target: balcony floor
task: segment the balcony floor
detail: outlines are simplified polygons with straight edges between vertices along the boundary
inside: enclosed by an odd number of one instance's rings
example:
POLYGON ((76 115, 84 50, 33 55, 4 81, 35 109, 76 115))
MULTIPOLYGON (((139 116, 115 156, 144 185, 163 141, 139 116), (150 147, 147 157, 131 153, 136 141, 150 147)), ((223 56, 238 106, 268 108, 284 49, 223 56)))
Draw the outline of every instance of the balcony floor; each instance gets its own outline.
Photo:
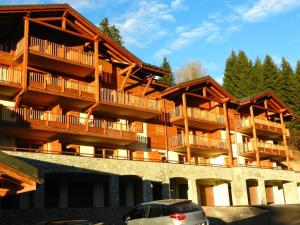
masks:
POLYGON ((7 135, 23 139, 29 139, 34 140, 47 141, 51 140, 58 139, 75 143, 80 143, 85 144, 89 143, 96 144, 108 144, 114 146, 124 146, 137 141, 135 133, 123 131, 111 130, 106 130, 106 132, 101 128, 89 128, 88 132, 85 131, 85 125, 79 125, 73 126, 67 129, 59 123, 53 123, 47 127, 45 121, 38 121, 28 122, 28 124, 20 125, 14 123, 6 122, 1 121, 0 124, 0 132, 7 135))
MULTIPOLYGON (((277 150, 267 149, 259 148, 259 154, 261 159, 270 158, 280 160, 284 160, 286 156, 285 153, 286 152, 280 152, 282 153, 276 154, 272 153, 272 151, 279 151, 277 150)), ((250 158, 254 158, 255 160, 256 156, 255 151, 250 151, 248 152, 240 152, 239 154, 244 157, 250 158)))
MULTIPOLYGON (((189 116, 188 121, 189 127, 195 128, 203 130, 212 131, 225 128, 225 125, 220 123, 210 121, 206 120, 197 119, 191 118, 189 116)), ((184 117, 176 117, 171 119, 170 120, 170 121, 172 124, 180 126, 184 126, 184 117)))
POLYGON ((0 81, 0 96, 4 96, 9 98, 13 98, 14 97, 20 92, 22 88, 21 85, 20 85, 13 83, 0 81))
MULTIPOLYGON (((276 139, 281 138, 282 134, 282 130, 280 129, 269 130, 266 128, 267 129, 263 129, 260 127, 256 127, 256 130, 257 136, 267 138, 276 139)), ((237 133, 238 132, 252 136, 253 134, 252 128, 240 128, 242 129, 237 129, 237 133)))
POLYGON ((128 119, 132 119, 136 118, 144 120, 150 119, 160 115, 160 112, 158 111, 145 109, 143 108, 134 107, 123 104, 118 104, 110 102, 102 101, 100 101, 100 103, 98 107, 94 110, 96 115, 97 114, 101 114, 106 115, 111 117, 114 116, 120 117, 128 119))
POLYGON ((29 88, 27 92, 22 96, 21 101, 21 102, 28 103, 36 105, 43 106, 47 107, 59 104, 65 108, 69 108, 79 110, 83 110, 89 107, 94 101, 88 98, 74 98, 66 96, 65 96, 60 92, 50 92, 46 90, 37 89, 29 88))
MULTIPOLYGON (((68 60, 61 58, 44 54, 37 52, 38 51, 29 50, 28 61, 28 65, 33 66, 39 68, 47 69, 51 71, 55 71, 67 74, 69 74, 83 78, 85 77, 94 71, 94 67, 88 65, 82 64, 68 60)), ((19 54, 15 60, 16 61, 21 63, 22 59, 23 54, 19 54)))
MULTIPOLYGON (((192 154, 196 156, 206 156, 204 157, 216 156, 220 155, 225 154, 227 153, 227 149, 209 148, 211 147, 203 146, 202 147, 195 145, 190 145, 191 150, 191 154, 192 154)), ((186 145, 180 145, 182 146, 171 147, 170 150, 175 151, 177 152, 186 154, 186 145)))

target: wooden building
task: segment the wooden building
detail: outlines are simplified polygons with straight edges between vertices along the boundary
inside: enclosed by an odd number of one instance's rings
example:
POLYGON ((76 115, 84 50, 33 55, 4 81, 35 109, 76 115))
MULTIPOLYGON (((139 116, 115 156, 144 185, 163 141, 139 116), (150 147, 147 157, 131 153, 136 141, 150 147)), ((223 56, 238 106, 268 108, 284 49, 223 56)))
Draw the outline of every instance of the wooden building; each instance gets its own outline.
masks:
MULTIPOLYGON (((35 154, 39 153, 141 161, 208 166, 216 166, 229 168, 240 167, 254 167, 290 169, 291 151, 288 146, 289 132, 284 122, 293 118, 292 111, 271 92, 265 92, 242 101, 238 101, 209 76, 204 77, 174 86, 158 81, 158 77, 169 76, 168 72, 158 67, 145 63, 123 47, 117 44, 67 4, 57 5, 5 6, 0 6, 0 24, 2 28, 0 32, 0 138, 3 151, 13 150, 35 154)), ((201 193, 211 193, 211 186, 225 186, 226 193, 230 192, 227 179, 217 180, 203 179, 196 184, 202 187, 201 193)), ((178 179, 173 186, 180 185, 187 191, 184 179, 178 179)), ((208 203, 211 199, 203 198, 208 203)))

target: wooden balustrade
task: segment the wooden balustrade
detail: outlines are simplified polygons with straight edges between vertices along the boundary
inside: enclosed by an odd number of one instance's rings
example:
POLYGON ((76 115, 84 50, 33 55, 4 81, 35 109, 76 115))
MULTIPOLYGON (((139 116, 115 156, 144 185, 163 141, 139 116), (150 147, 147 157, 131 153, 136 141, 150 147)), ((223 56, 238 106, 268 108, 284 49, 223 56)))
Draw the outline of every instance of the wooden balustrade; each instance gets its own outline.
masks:
POLYGON ((153 99, 146 98, 126 93, 122 93, 115 90, 102 88, 101 87, 100 94, 101 101, 105 101, 117 104, 119 104, 133 107, 146 109, 156 111, 160 112, 161 108, 161 102, 157 100, 153 99))
MULTIPOLYGON (((211 112, 197 108, 191 107, 187 107, 187 113, 189 118, 200 120, 209 121, 222 124, 225 125, 225 116, 217 113, 211 112)), ((173 110, 169 112, 170 118, 172 119, 180 117, 183 117, 183 112, 182 105, 178 106, 173 110)))
POLYGON ((116 131, 120 131, 121 133, 113 133, 122 135, 122 131, 123 132, 128 132, 135 133, 135 126, 118 122, 114 122, 98 119, 89 119, 86 125, 86 118, 69 115, 62 114, 58 114, 47 111, 40 111, 31 109, 23 108, 18 108, 8 107, 2 106, 0 112, 0 120, 1 122, 17 124, 22 125, 32 125, 44 127, 55 128, 63 130, 68 130, 77 127, 81 128, 86 126, 92 129, 77 129, 82 133, 98 131, 94 129, 102 129, 116 131))
POLYGON ((48 74, 43 74, 34 72, 30 72, 29 75, 30 83, 29 85, 34 88, 38 88, 47 90, 52 91, 58 91, 62 93, 78 96, 80 97, 82 93, 86 93, 91 94, 91 97, 94 97, 95 88, 93 84, 86 83, 81 81, 73 80, 68 80, 61 77, 53 77, 52 75, 48 74), (71 92, 75 90, 75 93, 71 92))
MULTIPOLYGON (((203 136, 193 135, 189 135, 189 144, 192 146, 199 148, 203 147, 213 149, 220 149, 227 150, 227 145, 226 140, 221 139, 211 138, 203 136)), ((184 146, 186 145, 186 141, 185 134, 179 134, 176 136, 174 136, 170 138, 170 145, 171 149, 173 147, 184 146)))
MULTIPOLYGON (((77 49, 73 47, 70 47, 45 40, 34 37, 30 37, 29 48, 30 50, 39 52, 40 53, 59 58, 91 66, 94 66, 94 54, 89 52, 85 52, 81 50, 77 49)), ((17 43, 17 54, 22 51, 23 41, 23 39, 17 43)))
MULTIPOLYGON (((270 121, 266 119, 262 119, 254 118, 254 121, 256 125, 261 126, 266 126, 270 128, 271 129, 276 128, 281 129, 281 124, 276 122, 270 121)), ((250 117, 245 117, 237 121, 237 127, 238 129, 245 128, 251 128, 252 124, 250 117)))
POLYGON ((22 84, 22 71, 20 70, 15 69, 3 66, 0 66, 0 82, 7 83, 12 83, 20 85, 22 84))

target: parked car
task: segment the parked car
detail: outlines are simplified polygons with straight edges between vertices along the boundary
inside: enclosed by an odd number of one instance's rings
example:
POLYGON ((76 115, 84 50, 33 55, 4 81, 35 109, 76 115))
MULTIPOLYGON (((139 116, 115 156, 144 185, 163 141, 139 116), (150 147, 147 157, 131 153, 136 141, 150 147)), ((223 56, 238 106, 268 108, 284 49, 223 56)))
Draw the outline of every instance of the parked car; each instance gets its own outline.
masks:
POLYGON ((199 206, 195 204, 190 200, 182 199, 167 199, 165 200, 160 200, 143 203, 138 205, 133 209, 124 215, 122 219, 128 225, 176 225, 209 225, 209 222, 207 218, 203 209, 199 206))
POLYGON ((95 224, 87 220, 65 220, 63 221, 51 221, 41 222, 36 225, 93 225, 95 224))

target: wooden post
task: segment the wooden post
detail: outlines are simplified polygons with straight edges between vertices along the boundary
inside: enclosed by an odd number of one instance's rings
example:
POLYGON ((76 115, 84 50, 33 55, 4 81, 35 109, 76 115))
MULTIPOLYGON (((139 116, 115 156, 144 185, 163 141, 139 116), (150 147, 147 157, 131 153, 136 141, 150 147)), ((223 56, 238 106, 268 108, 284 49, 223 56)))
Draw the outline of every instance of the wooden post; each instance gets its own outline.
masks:
POLYGON ((132 68, 130 68, 127 73, 126 76, 122 82, 121 86, 119 90, 119 92, 123 92, 124 88, 128 78, 129 78, 132 73, 132 68))
POLYGON ((257 142, 257 137, 255 124, 254 115, 253 106, 250 106, 250 112, 252 127, 253 132, 254 146, 255 151, 256 155, 256 163, 259 168, 260 166, 260 158, 257 142))
POLYGON ((225 103, 227 102, 223 103, 223 108, 225 120, 226 132, 226 143, 228 152, 229 162, 230 167, 234 166, 233 165, 233 160, 232 151, 231 140, 230 133, 229 120, 228 116, 227 103, 225 103))
POLYGON ((26 89, 28 85, 27 82, 28 82, 27 80, 28 62, 28 57, 29 39, 29 17, 25 16, 24 19, 24 42, 23 55, 23 59, 22 76, 22 86, 25 90, 26 89))
POLYGON ((146 86, 143 91, 142 96, 142 97, 146 97, 145 96, 149 87, 153 80, 155 76, 153 74, 149 79, 146 85, 146 86))
POLYGON ((206 89, 208 88, 204 87, 203 86, 202 92, 203 90, 203 96, 206 97, 207 96, 207 92, 206 89))
POLYGON ((289 151, 287 143, 286 134, 286 130, 283 118, 283 114, 281 111, 280 116, 281 125, 283 136, 283 140, 285 149, 286 157, 287 166, 289 170, 291 169, 290 164, 290 158, 289 151))
POLYGON ((98 54, 99 48, 99 41, 97 38, 94 42, 94 54, 95 70, 95 99, 97 103, 99 102, 100 98, 99 93, 100 89, 99 74, 99 58, 98 54))
POLYGON ((189 132, 188 119, 187 108, 186 99, 186 95, 185 93, 182 95, 183 109, 184 122, 185 130, 186 147, 187 149, 187 160, 189 164, 191 161, 191 153, 189 139, 189 132))

